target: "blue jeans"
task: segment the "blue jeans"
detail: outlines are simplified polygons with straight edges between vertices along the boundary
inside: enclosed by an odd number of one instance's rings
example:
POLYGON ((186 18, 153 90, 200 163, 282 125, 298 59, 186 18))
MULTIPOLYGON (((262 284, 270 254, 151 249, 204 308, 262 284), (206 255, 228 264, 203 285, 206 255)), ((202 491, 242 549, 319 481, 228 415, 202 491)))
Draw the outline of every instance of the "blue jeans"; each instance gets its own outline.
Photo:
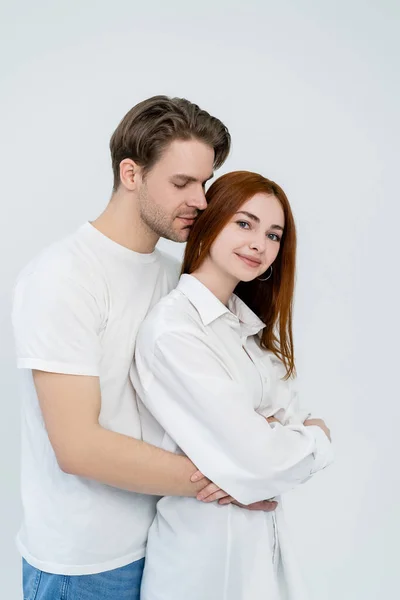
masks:
POLYGON ((123 567, 101 573, 90 575, 76 575, 72 576, 51 574, 42 571, 33 567, 23 559, 23 600, 140 600, 140 588, 144 565, 144 558, 123 567))

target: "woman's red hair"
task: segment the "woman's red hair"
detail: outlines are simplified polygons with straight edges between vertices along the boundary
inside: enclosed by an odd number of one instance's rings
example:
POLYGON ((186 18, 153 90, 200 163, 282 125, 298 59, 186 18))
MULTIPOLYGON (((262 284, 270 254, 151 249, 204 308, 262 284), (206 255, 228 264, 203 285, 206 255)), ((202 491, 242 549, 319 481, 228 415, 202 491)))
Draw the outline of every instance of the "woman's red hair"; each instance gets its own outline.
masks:
POLYGON ((198 269, 208 254, 213 243, 221 231, 243 204, 256 194, 261 193, 275 196, 280 203, 284 213, 285 225, 279 252, 273 264, 272 276, 266 281, 255 280, 248 282, 240 282, 235 290, 235 294, 241 298, 265 324, 260 341, 262 347, 273 352, 284 363, 287 373, 287 378, 295 374, 292 322, 293 302, 295 279, 296 249, 296 232, 294 220, 288 199, 280 186, 258 174, 245 171, 236 171, 224 175, 215 181, 206 194, 208 208, 200 214, 192 228, 186 247, 182 269, 182 273, 192 273, 198 269))

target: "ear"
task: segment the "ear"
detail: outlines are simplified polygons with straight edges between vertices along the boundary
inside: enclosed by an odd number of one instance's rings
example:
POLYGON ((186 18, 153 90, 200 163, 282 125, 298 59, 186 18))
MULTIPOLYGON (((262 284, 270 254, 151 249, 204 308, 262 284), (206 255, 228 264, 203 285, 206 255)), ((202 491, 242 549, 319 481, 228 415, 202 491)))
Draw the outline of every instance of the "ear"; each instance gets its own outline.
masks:
POLYGON ((120 179, 121 183, 127 190, 132 191, 137 190, 140 185, 142 181, 142 167, 141 167, 131 159, 127 158, 122 160, 119 166, 120 172, 120 179))

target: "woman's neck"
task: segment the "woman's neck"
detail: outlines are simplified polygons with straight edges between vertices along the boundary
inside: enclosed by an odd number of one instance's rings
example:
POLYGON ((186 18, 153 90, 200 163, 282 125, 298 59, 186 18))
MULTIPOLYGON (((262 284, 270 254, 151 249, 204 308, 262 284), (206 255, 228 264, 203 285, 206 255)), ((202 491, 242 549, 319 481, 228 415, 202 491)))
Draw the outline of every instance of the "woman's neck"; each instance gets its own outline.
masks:
POLYGON ((224 273, 217 269, 213 263, 207 258, 198 269, 190 274, 195 277, 204 285, 227 307, 229 299, 230 298, 239 281, 224 273))

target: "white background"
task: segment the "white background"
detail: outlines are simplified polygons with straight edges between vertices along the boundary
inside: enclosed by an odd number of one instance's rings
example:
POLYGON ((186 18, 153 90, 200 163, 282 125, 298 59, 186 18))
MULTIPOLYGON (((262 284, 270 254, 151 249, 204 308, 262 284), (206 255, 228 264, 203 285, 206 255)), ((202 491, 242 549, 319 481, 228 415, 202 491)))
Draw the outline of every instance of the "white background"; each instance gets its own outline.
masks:
MULTIPOLYGON (((19 409, 9 313, 12 284, 20 268, 45 245, 70 232, 85 221, 96 217, 107 203, 112 183, 108 146, 109 137, 123 115, 138 101, 158 93, 187 97, 226 122, 233 136, 233 152, 221 172, 238 169, 255 170, 276 181, 288 192, 299 228, 299 263, 295 325, 300 385, 304 402, 326 417, 334 436, 337 456, 336 465, 287 498, 287 512, 302 567, 310 585, 312 600, 374 600, 398 596, 400 520, 399 513, 399 394, 397 382, 399 367, 399 187, 398 183, 400 10, 397 0, 279 1, 232 0, 164 1, 5 1, 0 5, 1 73, 1 196, 0 383, 1 389, 0 452, 1 480, 0 597, 9 600, 20 599, 20 564, 13 540, 20 521, 19 486, 19 409)), ((180 257, 183 247, 170 244, 169 250, 180 257)))

